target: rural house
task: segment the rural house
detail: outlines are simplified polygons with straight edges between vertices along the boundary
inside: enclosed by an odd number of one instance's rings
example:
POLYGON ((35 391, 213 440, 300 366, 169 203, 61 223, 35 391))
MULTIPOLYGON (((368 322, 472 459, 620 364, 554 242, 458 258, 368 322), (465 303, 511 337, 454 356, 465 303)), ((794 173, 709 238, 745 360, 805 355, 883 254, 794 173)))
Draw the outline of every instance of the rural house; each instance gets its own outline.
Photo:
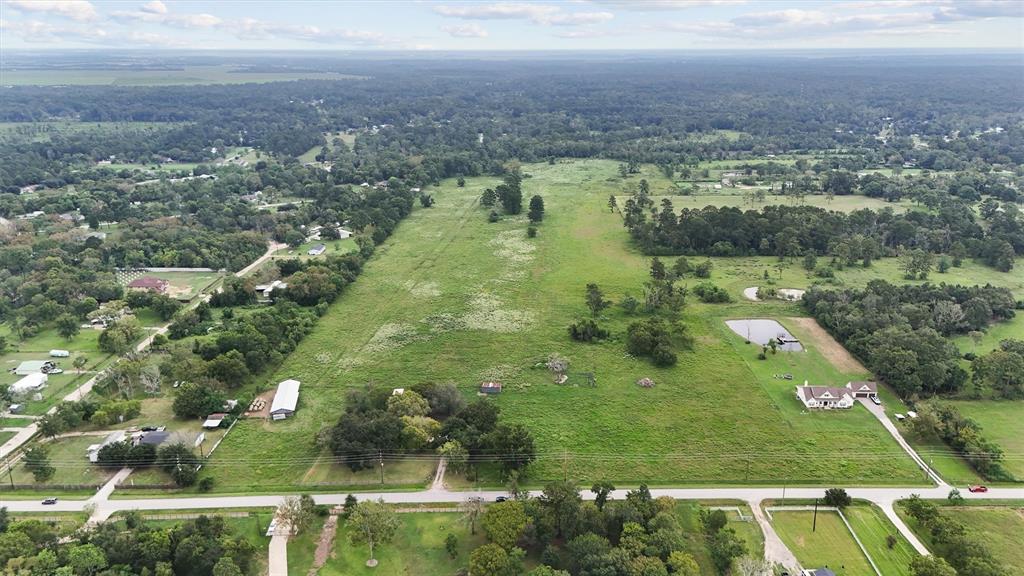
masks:
POLYGON ((128 290, 149 291, 162 294, 166 292, 169 284, 167 280, 149 276, 145 276, 131 281, 128 285, 128 290))
POLYGON ((299 393, 300 382, 292 379, 288 379, 279 383, 277 390, 271 405, 270 411, 271 419, 278 420, 284 419, 293 414, 296 410, 299 393))
POLYGON ((846 387, 852 391, 854 398, 868 398, 877 395, 877 386, 876 382, 870 381, 852 381, 847 383, 846 387))
POLYGON ((100 450, 104 447, 111 444, 124 441, 125 437, 125 431, 115 431, 105 437, 102 443, 98 444, 94 444, 87 447, 87 455, 90 462, 94 463, 98 462, 98 455, 100 450))
POLYGON ((307 254, 311 256, 317 256, 324 253, 326 250, 326 245, 322 244, 317 244, 308 250, 307 254))
POLYGON ((807 408, 816 409, 846 409, 850 408, 855 404, 850 389, 843 387, 815 386, 805 385, 796 387, 796 396, 807 408))

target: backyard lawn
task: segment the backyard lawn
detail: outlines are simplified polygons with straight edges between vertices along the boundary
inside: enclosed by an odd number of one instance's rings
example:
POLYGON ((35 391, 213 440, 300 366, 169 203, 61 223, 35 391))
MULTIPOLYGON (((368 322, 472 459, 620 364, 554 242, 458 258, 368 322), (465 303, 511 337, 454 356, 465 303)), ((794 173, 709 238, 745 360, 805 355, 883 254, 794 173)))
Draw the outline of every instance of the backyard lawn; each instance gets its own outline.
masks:
MULTIPOLYGON (((470 551, 487 541, 482 530, 477 526, 477 535, 471 535, 468 526, 461 521, 461 513, 410 513, 399 515, 401 525, 392 543, 378 546, 374 552, 380 564, 374 569, 364 566, 369 554, 367 545, 352 545, 348 540, 348 529, 340 522, 334 546, 334 555, 319 572, 319 576, 352 576, 364 574, 382 576, 431 576, 456 573, 459 569, 468 566, 470 551), (459 542, 457 558, 452 559, 445 550, 445 540, 448 534, 455 534, 459 542)), ((305 570, 293 571, 290 565, 289 572, 293 574, 306 574, 305 570)))
POLYGON ((875 576, 875 573, 842 520, 837 513, 830 511, 818 511, 816 529, 812 530, 814 513, 810 511, 775 511, 773 515, 773 524, 777 533, 805 568, 810 569, 828 567, 838 576, 875 576))
MULTIPOLYGON (((309 469, 325 454, 314 444, 316 434, 339 418, 346 389, 357 386, 409 387, 423 381, 454 382, 472 399, 481 380, 502 380, 505 392, 495 399, 507 421, 528 425, 537 441, 538 460, 531 468, 531 483, 568 475, 585 482, 604 477, 620 482, 649 484, 775 482, 824 484, 840 476, 868 483, 907 484, 922 482, 916 468, 877 422, 859 407, 847 413, 803 414, 792 392, 794 381, 772 382, 771 372, 784 369, 802 379, 840 384, 865 374, 857 368, 838 367, 813 346, 807 353, 774 357, 759 367, 755 351, 724 326, 725 318, 801 316, 801 307, 792 302, 740 300, 742 290, 774 265, 775 259, 716 259, 712 281, 729 288, 738 301, 721 306, 689 301, 682 317, 697 344, 692 352, 680 351, 678 365, 663 369, 625 354, 621 336, 633 318, 616 306, 605 311, 601 323, 617 336, 599 344, 578 344, 566 337, 566 325, 587 313, 583 299, 586 282, 596 282, 613 301, 628 293, 640 298, 650 261, 631 246, 620 219, 606 207, 607 197, 624 186, 613 161, 571 161, 525 166, 524 195, 543 194, 547 210, 537 238, 527 239, 525 216, 507 217, 492 225, 476 200, 484 188, 496 185, 494 178, 470 178, 463 189, 450 180, 428 191, 438 200, 433 209, 418 208, 381 247, 362 273, 265 385, 292 377, 304 383, 296 418, 274 423, 247 422, 230 435, 208 466, 220 490, 237 483, 296 482, 321 475, 309 469), (556 352, 571 360, 568 384, 555 386, 549 373, 534 366, 556 352), (657 382, 654 388, 640 388, 634 383, 645 375, 657 382), (582 372, 594 372, 597 387, 588 387, 582 372), (259 454, 260 466, 244 467, 253 454, 259 454)), ((806 274, 795 264, 783 275, 807 283, 806 274)), ((650 169, 642 175, 660 186, 668 181, 650 169)))
MULTIPOLYGON (((95 435, 60 438, 50 441, 37 444, 45 447, 48 451, 50 465, 57 470, 52 479, 45 483, 49 485, 63 485, 76 484, 97 485, 103 483, 117 471, 102 468, 95 464, 89 462, 87 455, 88 446, 102 442, 104 435, 95 435)), ((15 484, 37 484, 31 472, 25 469, 23 464, 19 463, 13 469, 13 480, 15 484)))
POLYGON ((865 505, 855 505, 844 510, 844 515, 884 576, 909 576, 909 565, 918 554, 910 544, 877 507, 865 505), (897 539, 896 543, 891 549, 886 542, 888 535, 895 535, 897 539))

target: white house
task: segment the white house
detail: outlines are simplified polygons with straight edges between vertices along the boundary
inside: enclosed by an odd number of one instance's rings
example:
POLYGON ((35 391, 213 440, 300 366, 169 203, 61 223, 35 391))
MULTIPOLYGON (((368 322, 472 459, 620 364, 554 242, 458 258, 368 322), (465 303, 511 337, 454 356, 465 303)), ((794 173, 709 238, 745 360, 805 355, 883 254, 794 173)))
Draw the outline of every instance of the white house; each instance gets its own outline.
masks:
POLYGON ((353 234, 352 232, 343 228, 339 227, 337 228, 338 234, 340 239, 346 239, 350 238, 353 234))
POLYGON ((116 431, 111 433, 99 444, 94 444, 87 447, 87 455, 90 462, 94 463, 98 462, 98 454, 101 449, 106 446, 114 443, 124 441, 126 437, 124 431, 116 431))
POLYGON ((299 393, 300 382, 292 379, 288 379, 279 383, 276 393, 271 405, 270 412, 271 417, 275 420, 279 420, 284 419, 293 414, 296 410, 299 393))
POLYGON ((15 398, 23 397, 35 392, 39 392, 46 387, 48 378, 47 374, 39 372, 28 374, 11 385, 8 392, 15 398))
POLYGON ((846 409, 851 408, 854 404, 854 400, 849 389, 842 387, 816 386, 805 385, 801 386, 796 386, 796 393, 797 397, 807 408, 818 409, 846 409))
POLYGON ((877 395, 877 386, 876 382, 870 381, 852 381, 847 383, 846 387, 851 390, 854 398, 867 398, 877 395))

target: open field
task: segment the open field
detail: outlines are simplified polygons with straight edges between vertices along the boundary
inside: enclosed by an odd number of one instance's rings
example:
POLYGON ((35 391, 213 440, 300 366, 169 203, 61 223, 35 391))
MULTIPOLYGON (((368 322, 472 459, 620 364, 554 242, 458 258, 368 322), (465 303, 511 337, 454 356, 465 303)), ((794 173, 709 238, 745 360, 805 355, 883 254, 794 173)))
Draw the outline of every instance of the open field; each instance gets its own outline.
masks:
POLYGON ((146 272, 137 273, 133 278, 146 276, 159 278, 170 282, 165 295, 185 302, 191 300, 220 280, 224 275, 217 271, 207 272, 146 272))
POLYGON ((348 239, 320 240, 304 243, 295 248, 286 247, 276 252, 273 257, 278 258, 293 259, 291 258, 307 259, 321 257, 325 257, 329 255, 342 255, 359 250, 358 246, 353 238, 348 239), (320 256, 309 256, 307 251, 317 244, 324 244, 328 249, 320 256))
MULTIPOLYGON (((759 210, 766 206, 777 205, 794 205, 792 197, 768 194, 764 202, 751 202, 742 196, 747 190, 736 188, 713 194, 681 195, 675 196, 652 196, 652 200, 660 207, 662 200, 667 198, 671 201, 677 212, 683 208, 698 209, 708 206, 723 207, 735 207, 745 210, 759 210)), ((874 210, 880 210, 884 208, 892 208, 897 214, 914 208, 913 202, 907 201, 895 203, 859 195, 836 196, 830 201, 823 195, 806 195, 800 205, 812 206, 842 212, 851 212, 858 209, 867 208, 874 210)), ((629 196, 618 196, 619 207, 624 205, 629 196)))
MULTIPOLYGON (((476 197, 496 180, 474 177, 461 189, 450 180, 429 191, 438 199, 434 209, 417 208, 369 262, 364 272, 266 384, 294 377, 303 383, 297 416, 284 422, 248 423, 231 434, 208 466, 220 490, 241 483, 301 482, 321 452, 313 443, 317 432, 337 420, 346 388, 373 383, 393 389, 425 381, 454 382, 471 397, 481 379, 501 379, 506 392, 496 399, 507 421, 525 423, 536 437, 538 460, 531 468, 532 482, 568 475, 584 482, 603 477, 622 483, 750 483, 784 481, 821 484, 840 478, 867 483, 910 484, 922 481, 915 467, 877 422, 860 408, 844 413, 802 414, 790 383, 770 382, 771 372, 785 366, 801 378, 841 383, 863 374, 841 372, 813 350, 801 356, 776 357, 754 370, 754 352, 723 325, 726 318, 800 316, 802 310, 795 303, 739 301, 724 305, 688 304, 683 317, 697 344, 694 352, 682 352, 675 368, 656 368, 647 361, 627 357, 618 338, 591 345, 573 343, 565 334, 565 326, 584 313, 584 284, 594 281, 615 301, 628 292, 640 296, 650 261, 630 247, 619 218, 604 207, 609 193, 621 188, 615 162, 583 161, 525 167, 524 195, 544 194, 548 212, 537 239, 527 240, 523 215, 489 225, 476 197), (570 358, 573 370, 595 372, 597 388, 582 387, 583 377, 571 372, 567 386, 554 385, 548 372, 533 366, 554 352, 570 358), (658 383, 654 389, 639 389, 634 382, 647 375, 658 383), (269 461, 290 469, 264 466, 269 461), (250 455, 259 452, 259 467, 250 455)), ((775 262, 768 259, 717 259, 713 280, 739 292, 775 262)), ((621 336, 632 319, 617 307, 606 311, 602 324, 621 336)), ((651 170, 642 176, 657 182, 663 178, 651 170)), ((806 278, 794 268, 787 276, 806 278)))
POLYGON ((1018 313, 1012 320, 992 325, 984 332, 981 340, 977 345, 968 335, 957 336, 953 340, 962 352, 973 352, 979 355, 985 354, 999 347, 1000 341, 1011 338, 1024 339, 1024 314, 1018 313))
MULTIPOLYGON (((330 559, 319 572, 320 576, 350 576, 362 574, 376 574, 382 576, 430 576, 444 574, 454 574, 460 568, 468 566, 470 551, 487 541, 482 529, 478 526, 476 535, 471 535, 468 526, 461 521, 461 513, 409 513, 399 515, 401 526, 392 542, 378 547, 375 554, 380 564, 375 568, 367 568, 364 563, 369 557, 367 545, 351 545, 348 540, 348 529, 340 521, 334 547, 335 557, 330 559), (445 539, 449 533, 455 534, 459 541, 459 555, 452 560, 445 550, 445 539)), ((311 560, 304 554, 298 559, 296 568, 289 567, 289 574, 305 575, 311 560)))
MULTIPOLYGON (((939 509, 941 514, 955 519, 965 525, 973 540, 983 542, 993 556, 1007 567, 1011 576, 1024 576, 1024 554, 1019 535, 1024 533, 1024 508, 1018 503, 1005 505, 986 505, 952 506, 940 505, 939 509)), ((913 518, 908 517, 902 508, 897 505, 896 509, 925 545, 930 545, 931 535, 929 530, 921 527, 913 518)))
POLYGON ((341 74, 317 72, 244 72, 228 64, 218 66, 192 66, 171 70, 3 70, 3 85, 125 85, 146 86, 259 83, 307 79, 347 80, 357 80, 363 77, 341 74))
POLYGON ((952 402, 964 415, 973 419, 981 425, 984 437, 996 442, 1005 452, 1004 468, 1020 480, 1024 480, 1024 401, 1004 401, 967 400, 952 402))
POLYGON ((812 532, 812 526, 814 513, 810 511, 777 511, 773 513, 773 523, 775 530, 804 567, 809 568, 829 567, 837 576, 875 576, 875 573, 845 525, 836 512, 818 510, 816 530, 812 532))

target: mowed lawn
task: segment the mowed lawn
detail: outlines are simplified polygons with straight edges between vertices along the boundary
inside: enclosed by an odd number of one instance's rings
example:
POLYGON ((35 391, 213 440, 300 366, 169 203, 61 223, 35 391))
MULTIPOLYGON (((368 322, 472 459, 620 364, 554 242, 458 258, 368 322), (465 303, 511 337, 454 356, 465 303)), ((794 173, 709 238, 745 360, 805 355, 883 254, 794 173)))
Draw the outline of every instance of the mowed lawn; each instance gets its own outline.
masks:
POLYGON ((857 505, 846 508, 844 515, 882 573, 887 576, 906 576, 910 574, 909 565, 918 554, 906 539, 884 515, 882 511, 874 506, 857 505), (896 545, 889 549, 887 542, 888 535, 895 535, 897 539, 896 545))
POLYGON ((779 536, 804 567, 809 569, 827 567, 838 576, 875 576, 875 573, 844 523, 836 512, 818 510, 816 528, 812 531, 814 524, 814 511, 777 511, 773 513, 773 525, 779 536))
MULTIPOLYGON (((774 482, 826 483, 841 476, 871 483, 920 483, 915 467, 876 421, 859 408, 848 413, 802 414, 789 383, 768 382, 777 363, 794 362, 788 371, 839 384, 861 374, 841 372, 813 351, 794 358, 778 357, 753 370, 755 351, 724 326, 724 318, 802 315, 798 304, 742 301, 729 305, 688 304, 682 317, 697 342, 694 352, 680 352, 678 365, 666 369, 626 356, 622 336, 632 319, 617 307, 607 310, 601 324, 613 331, 613 338, 599 344, 578 344, 567 338, 566 325, 588 314, 583 299, 586 283, 595 281, 613 301, 629 293, 640 298, 650 263, 630 245, 619 215, 607 210, 607 197, 624 186, 612 161, 579 161, 525 166, 524 195, 543 194, 548 211, 536 239, 526 238, 526 216, 507 217, 491 225, 477 200, 483 189, 498 184, 495 178, 470 178, 462 189, 451 180, 429 190, 438 201, 432 209, 417 208, 369 262, 359 280, 344 293, 266 384, 293 377, 303 382, 297 417, 282 422, 246 424, 229 435, 208 466, 221 488, 235 483, 302 482, 317 457, 330 455, 315 445, 316 434, 334 423, 343 410, 345 390, 368 385, 408 388, 421 381, 454 382, 472 399, 481 380, 499 379, 506 387, 497 401, 505 420, 527 424, 536 438, 538 457, 529 477, 534 483, 567 475, 584 482, 604 477, 622 483, 652 484, 774 482), (534 367, 554 353, 572 361, 567 385, 555 385, 546 369, 534 367), (635 385, 644 376, 658 383, 650 390, 635 385), (589 388, 581 372, 594 372, 597 387, 589 388)), ((719 259, 712 280, 727 286, 746 282, 719 272, 719 259)), ((643 177, 665 180, 651 169, 643 177)))

